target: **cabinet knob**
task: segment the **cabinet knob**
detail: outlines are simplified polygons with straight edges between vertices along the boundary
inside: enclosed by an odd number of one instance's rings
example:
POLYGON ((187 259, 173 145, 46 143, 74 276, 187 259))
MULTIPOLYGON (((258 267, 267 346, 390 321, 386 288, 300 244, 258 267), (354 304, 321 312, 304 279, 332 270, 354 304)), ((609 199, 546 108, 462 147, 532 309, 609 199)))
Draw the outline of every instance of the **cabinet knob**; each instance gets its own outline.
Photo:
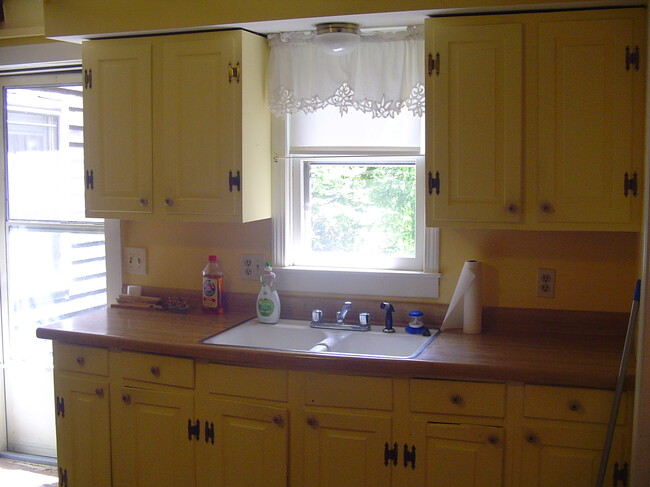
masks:
POLYGON ((143 207, 146 207, 148 204, 148 199, 146 198, 140 198, 139 201, 139 205, 143 207))
POLYGON ((280 427, 282 427, 284 423, 283 419, 281 415, 275 415, 274 417, 273 415, 272 421, 274 424, 280 427))
POLYGON ((95 393, 99 398, 103 398, 104 394, 104 392, 103 388, 97 388, 95 389, 95 393))
POLYGON ((546 202, 544 202, 540 204, 540 211, 544 213, 551 213, 554 211, 553 207, 550 203, 546 202))
POLYGON ((492 445, 495 445, 499 443, 499 437, 495 435, 491 435, 487 437, 487 442, 492 445))
POLYGON ((153 376, 158 377, 160 376, 160 371, 159 367, 154 365, 155 366, 151 366, 150 371, 153 376))
POLYGON ((450 396, 450 400, 452 404, 458 405, 462 403, 463 401, 462 395, 454 394, 450 396))
POLYGON ((517 205, 516 205, 512 203, 508 203, 505 207, 506 212, 513 214, 517 213, 517 205))
POLYGON ((174 203, 172 199, 170 198, 165 198, 164 202, 164 206, 168 207, 172 207, 174 203))
POLYGON ((318 427, 318 422, 316 418, 312 417, 308 417, 306 421, 307 425, 308 425, 315 428, 316 427, 318 427))
POLYGON ((577 412, 581 410, 581 405, 578 401, 574 400, 568 402, 568 408, 572 411, 577 412))
POLYGON ((127 393, 123 393, 121 397, 122 401, 127 405, 131 403, 131 399, 129 394, 127 393))
POLYGON ((85 363, 85 358, 82 356, 80 356, 76 358, 76 363, 77 363, 79 367, 83 367, 85 363))
POLYGON ((537 443, 538 439, 538 437, 533 433, 528 433, 525 438, 527 442, 532 444, 537 443))

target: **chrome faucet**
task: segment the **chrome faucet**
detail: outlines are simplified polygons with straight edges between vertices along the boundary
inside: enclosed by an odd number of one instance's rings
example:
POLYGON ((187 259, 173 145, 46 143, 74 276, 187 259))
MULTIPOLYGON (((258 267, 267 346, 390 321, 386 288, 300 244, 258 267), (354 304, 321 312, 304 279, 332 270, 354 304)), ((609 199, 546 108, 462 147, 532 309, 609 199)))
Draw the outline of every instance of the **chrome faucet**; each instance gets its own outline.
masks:
POLYGON ((336 312, 336 320, 338 324, 340 324, 344 323, 345 318, 347 314, 351 308, 352 303, 348 301, 347 301, 345 302, 344 302, 340 310, 336 312))
POLYGON ((313 328, 323 328, 340 330, 359 331, 368 331, 371 329, 369 313, 359 313, 359 323, 345 323, 344 321, 352 306, 352 302, 346 301, 336 313, 336 322, 322 321, 323 313, 320 309, 312 309, 312 319, 310 325, 313 328))

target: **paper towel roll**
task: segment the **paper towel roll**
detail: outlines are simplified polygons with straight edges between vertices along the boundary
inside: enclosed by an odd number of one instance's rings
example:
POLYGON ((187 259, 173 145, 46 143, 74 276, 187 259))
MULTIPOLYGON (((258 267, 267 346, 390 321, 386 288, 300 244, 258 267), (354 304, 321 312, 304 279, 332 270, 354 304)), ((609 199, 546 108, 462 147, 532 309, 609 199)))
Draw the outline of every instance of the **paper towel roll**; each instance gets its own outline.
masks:
POLYGON ((480 261, 470 260, 465 262, 459 278, 447 312, 442 324, 441 330, 456 328, 462 328, 465 333, 481 333, 482 317, 481 298, 480 294, 481 286, 482 265, 480 261))

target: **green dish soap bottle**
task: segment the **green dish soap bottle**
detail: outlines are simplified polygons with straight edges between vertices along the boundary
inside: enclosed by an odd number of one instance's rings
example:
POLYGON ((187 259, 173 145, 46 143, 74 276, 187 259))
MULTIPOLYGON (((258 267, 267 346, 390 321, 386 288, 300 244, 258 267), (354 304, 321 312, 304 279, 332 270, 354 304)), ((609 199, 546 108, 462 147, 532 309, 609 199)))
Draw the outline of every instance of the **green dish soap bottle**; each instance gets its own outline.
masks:
POLYGON ((262 323, 273 324, 278 322, 281 308, 280 301, 275 285, 275 274, 272 270, 271 264, 267 262, 260 278, 261 286, 257 301, 257 311, 258 321, 262 323))

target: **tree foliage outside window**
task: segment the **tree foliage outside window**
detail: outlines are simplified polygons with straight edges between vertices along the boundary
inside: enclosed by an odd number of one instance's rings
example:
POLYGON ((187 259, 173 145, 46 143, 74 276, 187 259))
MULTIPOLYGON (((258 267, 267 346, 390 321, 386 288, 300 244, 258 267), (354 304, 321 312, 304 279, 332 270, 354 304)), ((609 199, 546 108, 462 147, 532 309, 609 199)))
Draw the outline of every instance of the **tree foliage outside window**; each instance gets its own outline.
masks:
POLYGON ((415 162, 394 164, 386 163, 312 163, 307 163, 308 177, 308 196, 306 212, 308 216, 311 247, 311 252, 350 252, 367 256, 411 257, 415 256, 416 240, 416 175, 415 162))

